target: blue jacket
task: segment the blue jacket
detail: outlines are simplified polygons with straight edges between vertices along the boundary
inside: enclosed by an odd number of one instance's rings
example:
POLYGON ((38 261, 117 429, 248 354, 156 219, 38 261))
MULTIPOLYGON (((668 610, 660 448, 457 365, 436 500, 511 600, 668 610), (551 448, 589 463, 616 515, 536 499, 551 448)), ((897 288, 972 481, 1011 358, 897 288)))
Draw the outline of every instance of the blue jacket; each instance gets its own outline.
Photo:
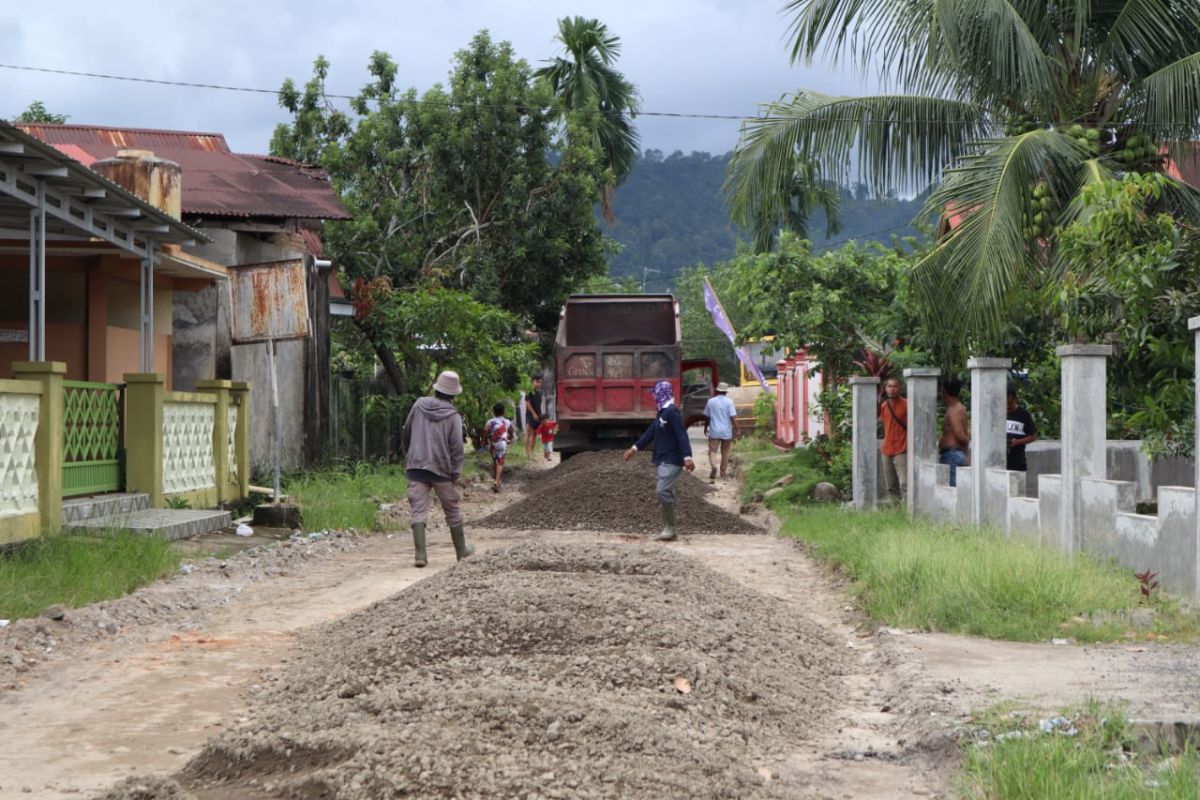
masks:
POLYGON ((639 451, 643 450, 653 441, 652 464, 667 464, 683 466, 685 458, 692 458, 692 450, 680 411, 674 404, 664 409, 659 410, 656 418, 635 444, 639 451))

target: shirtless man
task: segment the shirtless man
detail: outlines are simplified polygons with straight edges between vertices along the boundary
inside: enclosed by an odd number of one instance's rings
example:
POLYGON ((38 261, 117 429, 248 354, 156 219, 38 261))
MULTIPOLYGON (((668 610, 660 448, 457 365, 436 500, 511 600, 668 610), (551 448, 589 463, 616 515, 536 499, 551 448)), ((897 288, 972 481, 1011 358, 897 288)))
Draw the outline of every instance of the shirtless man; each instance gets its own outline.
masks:
POLYGON ((947 409, 939 442, 939 463, 950 465, 950 486, 956 486, 957 468, 969 464, 967 455, 970 441, 968 412, 960 400, 962 383, 958 378, 951 377, 943 383, 942 396, 947 409))

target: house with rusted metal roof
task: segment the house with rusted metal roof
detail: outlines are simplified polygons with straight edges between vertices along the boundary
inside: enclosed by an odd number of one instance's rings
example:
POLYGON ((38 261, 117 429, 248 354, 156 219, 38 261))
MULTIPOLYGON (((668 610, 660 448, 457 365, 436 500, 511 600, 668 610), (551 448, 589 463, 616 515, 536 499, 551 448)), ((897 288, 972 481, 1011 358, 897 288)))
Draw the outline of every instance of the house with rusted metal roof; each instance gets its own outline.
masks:
POLYGON ((182 250, 207 244, 208 235, 179 220, 179 166, 160 159, 100 159, 87 166, 8 123, 0 122, 0 291, 0 545, 63 528, 128 528, 178 536, 218 529, 229 523, 229 512, 205 510, 246 496, 248 479, 249 385, 206 376, 184 393, 172 386, 172 315, 176 297, 210 291, 226 282, 226 267, 182 250), (194 510, 164 509, 170 500, 188 503, 194 510))
MULTIPOLYGON (((302 259, 308 277, 306 298, 271 298, 272 302, 306 303, 310 337, 278 343, 277 364, 282 425, 282 459, 284 469, 299 467, 319 457, 329 435, 329 314, 332 285, 337 293, 333 271, 319 261, 322 222, 350 218, 322 170, 286 159, 233 152, 222 134, 77 125, 21 124, 22 130, 86 165, 112 159, 153 156, 179 164, 181 221, 204 236, 185 246, 184 253, 224 267, 302 259)), ((186 390, 208 376, 249 382, 258 387, 249 400, 254 419, 271 419, 268 353, 263 345, 234 345, 231 339, 232 298, 228 281, 191 292, 174 294, 171 299, 169 373, 175 390, 186 390)), ((257 470, 264 470, 271 460, 269 425, 254 428, 250 444, 251 460, 257 470)))

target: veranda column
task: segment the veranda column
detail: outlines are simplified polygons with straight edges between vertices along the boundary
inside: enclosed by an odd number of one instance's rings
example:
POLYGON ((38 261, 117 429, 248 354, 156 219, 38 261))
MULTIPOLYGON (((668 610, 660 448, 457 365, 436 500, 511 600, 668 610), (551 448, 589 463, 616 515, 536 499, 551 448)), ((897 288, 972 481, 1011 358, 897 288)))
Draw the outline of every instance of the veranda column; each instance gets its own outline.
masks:
POLYGON ((852 393, 852 471, 853 503, 858 510, 872 510, 876 507, 878 490, 877 453, 878 377, 853 376, 849 380, 852 393))
POLYGON ((1012 360, 1007 358, 972 358, 967 361, 971 379, 971 420, 970 433, 971 449, 970 456, 972 484, 972 521, 980 526, 986 521, 984 507, 987 468, 1005 468, 1007 461, 1006 423, 1007 411, 1006 384, 1012 360))
POLYGON ((918 461, 932 462, 937 458, 937 383, 941 371, 936 368, 920 367, 905 369, 903 373, 906 380, 907 416, 907 456, 906 460, 907 484, 907 505, 910 516, 914 515, 919 507, 918 461))
POLYGON ((1062 490, 1060 510, 1060 543, 1062 551, 1070 555, 1078 552, 1082 545, 1082 512, 1080 498, 1080 478, 1106 478, 1106 360, 1113 350, 1109 345, 1062 345, 1055 350, 1061 361, 1061 379, 1062 387, 1061 418, 1062 490))

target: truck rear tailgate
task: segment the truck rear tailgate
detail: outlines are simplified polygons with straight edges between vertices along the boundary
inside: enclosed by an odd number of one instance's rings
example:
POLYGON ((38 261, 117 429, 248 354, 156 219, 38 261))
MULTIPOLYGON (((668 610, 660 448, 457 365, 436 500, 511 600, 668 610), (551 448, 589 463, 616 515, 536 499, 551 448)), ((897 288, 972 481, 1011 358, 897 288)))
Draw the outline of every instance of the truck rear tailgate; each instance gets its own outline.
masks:
POLYGON ((652 393, 653 386, 660 380, 671 380, 678 393, 679 367, 678 346, 616 347, 579 346, 559 348, 557 409, 561 419, 618 419, 647 420, 654 417, 656 408, 652 393))

